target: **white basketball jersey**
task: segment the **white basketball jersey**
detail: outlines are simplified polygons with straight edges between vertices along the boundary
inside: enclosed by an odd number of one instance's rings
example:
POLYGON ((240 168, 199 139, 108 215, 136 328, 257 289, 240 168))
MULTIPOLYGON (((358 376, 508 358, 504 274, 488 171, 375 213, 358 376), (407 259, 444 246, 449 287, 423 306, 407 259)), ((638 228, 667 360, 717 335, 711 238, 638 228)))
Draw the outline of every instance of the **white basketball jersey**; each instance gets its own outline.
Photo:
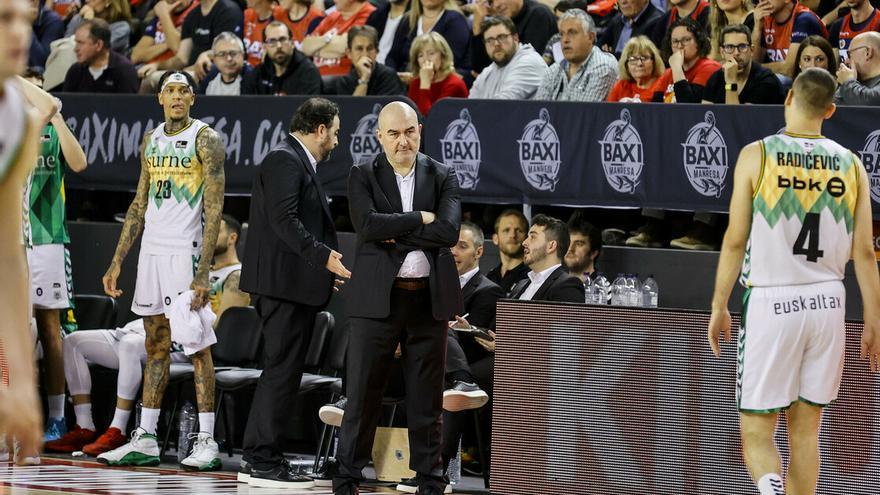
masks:
POLYGON ((783 286, 809 284, 843 279, 845 266, 850 257, 855 210, 858 196, 859 166, 852 152, 832 140, 817 136, 805 136, 788 134, 769 136, 761 141, 762 157, 761 173, 753 198, 753 216, 749 241, 743 264, 741 282, 747 287, 783 286))
POLYGON ((193 118, 188 126, 174 133, 166 133, 164 123, 153 131, 144 152, 150 181, 144 231, 141 249, 145 254, 174 254, 199 252, 203 241, 203 210, 204 170, 196 151, 197 135, 209 125, 193 118))
POLYGON ((25 101, 15 84, 10 81, 5 81, 3 96, 0 100, 0 120, 3 124, 0 133, 0 183, 4 180, 19 154, 23 139, 27 129, 27 116, 25 108, 25 101))

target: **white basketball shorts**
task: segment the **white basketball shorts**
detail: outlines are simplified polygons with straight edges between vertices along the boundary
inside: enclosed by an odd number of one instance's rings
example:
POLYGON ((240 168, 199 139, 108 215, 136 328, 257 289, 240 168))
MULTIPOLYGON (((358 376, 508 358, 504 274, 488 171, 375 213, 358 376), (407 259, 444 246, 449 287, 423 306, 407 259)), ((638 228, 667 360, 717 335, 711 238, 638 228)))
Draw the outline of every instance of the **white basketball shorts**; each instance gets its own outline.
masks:
POLYGON ((153 316, 163 314, 167 316, 167 312, 174 299, 182 293, 190 289, 199 260, 199 255, 190 253, 177 255, 155 254, 145 254, 141 252, 139 256, 136 283, 131 309, 133 313, 142 316, 153 316))
POLYGON ((47 244, 43 245, 35 245, 31 248, 26 250, 30 273, 32 290, 31 295, 33 306, 38 309, 65 309, 72 306, 72 273, 69 252, 64 244, 47 244))

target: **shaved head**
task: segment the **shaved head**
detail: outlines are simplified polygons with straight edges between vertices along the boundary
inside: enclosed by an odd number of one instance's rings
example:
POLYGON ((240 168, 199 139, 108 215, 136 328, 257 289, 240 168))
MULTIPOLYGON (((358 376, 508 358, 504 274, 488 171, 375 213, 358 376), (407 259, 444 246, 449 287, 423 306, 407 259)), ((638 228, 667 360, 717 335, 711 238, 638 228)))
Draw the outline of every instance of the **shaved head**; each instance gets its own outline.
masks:
POLYGON ((869 31, 858 35, 854 38, 852 43, 857 43, 858 46, 868 46, 876 50, 880 50, 880 33, 872 31, 869 31))
POLYGON ((413 165, 420 147, 421 127, 416 111, 410 106, 401 102, 392 102, 385 106, 379 113, 376 134, 388 161, 396 169, 406 170, 413 165))

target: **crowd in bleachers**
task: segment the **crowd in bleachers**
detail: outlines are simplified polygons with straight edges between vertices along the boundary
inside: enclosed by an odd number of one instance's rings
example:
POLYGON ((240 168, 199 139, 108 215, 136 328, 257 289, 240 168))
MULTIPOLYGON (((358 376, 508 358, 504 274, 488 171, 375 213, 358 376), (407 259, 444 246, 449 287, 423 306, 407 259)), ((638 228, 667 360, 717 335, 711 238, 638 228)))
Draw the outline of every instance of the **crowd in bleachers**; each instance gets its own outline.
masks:
POLYGON ((185 69, 197 79, 202 95, 276 95, 285 94, 408 95, 424 114, 441 98, 456 97, 582 101, 745 103, 781 104, 793 77, 806 67, 820 66, 838 78, 838 104, 880 104, 880 17, 870 0, 712 0, 486 0, 462 4, 457 0, 218 0, 33 0, 35 16, 29 66, 44 73, 45 88, 71 92, 154 93, 158 79, 166 70, 185 69))

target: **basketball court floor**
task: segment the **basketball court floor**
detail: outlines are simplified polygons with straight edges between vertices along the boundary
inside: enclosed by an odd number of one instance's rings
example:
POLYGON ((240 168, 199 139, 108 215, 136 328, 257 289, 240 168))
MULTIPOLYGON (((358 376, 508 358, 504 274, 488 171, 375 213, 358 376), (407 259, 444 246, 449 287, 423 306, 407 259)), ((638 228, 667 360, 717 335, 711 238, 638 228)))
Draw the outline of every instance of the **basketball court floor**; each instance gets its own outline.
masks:
MULTIPOLYGON (((111 468, 90 460, 79 460, 74 458, 43 456, 41 466, 14 467, 11 463, 0 462, 0 495, 135 495, 146 494, 169 495, 279 495, 284 494, 333 495, 330 487, 301 490, 256 488, 237 482, 232 463, 223 466, 231 471, 208 473, 192 473, 168 467, 146 468, 111 468)), ((361 486, 361 493, 399 495, 391 484, 377 485, 361 486)), ((475 478, 465 478, 454 493, 478 493, 481 491, 467 489, 479 486, 482 480, 475 478)))

